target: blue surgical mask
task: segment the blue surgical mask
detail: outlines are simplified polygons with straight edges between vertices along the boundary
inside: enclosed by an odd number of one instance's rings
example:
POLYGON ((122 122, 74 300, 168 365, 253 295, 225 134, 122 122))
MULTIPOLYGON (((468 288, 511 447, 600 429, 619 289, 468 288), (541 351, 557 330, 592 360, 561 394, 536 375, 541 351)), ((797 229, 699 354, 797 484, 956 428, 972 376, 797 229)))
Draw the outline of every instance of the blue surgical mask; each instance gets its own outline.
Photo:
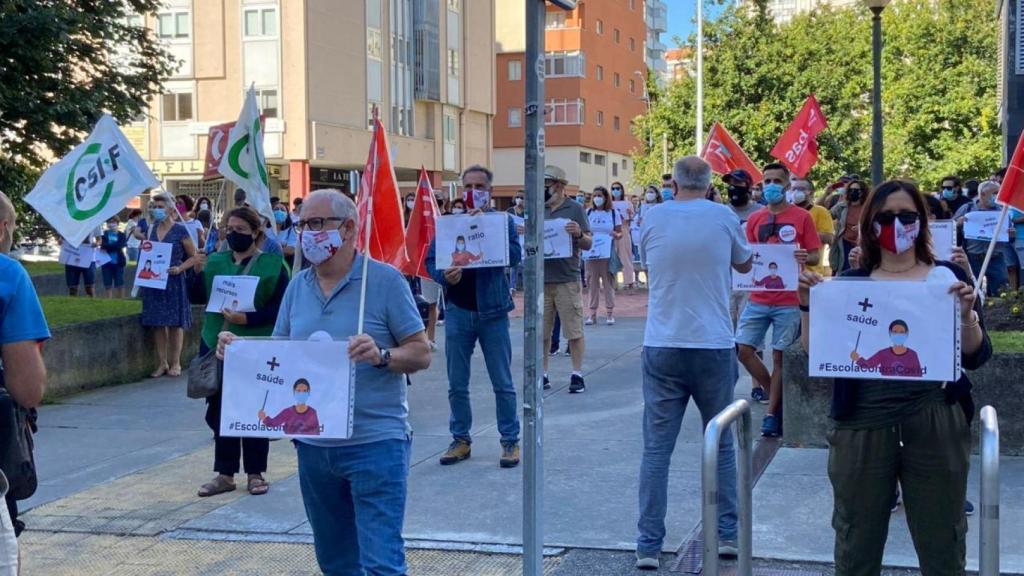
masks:
POLYGON ((456 246, 458 251, 460 251, 460 252, 465 250, 465 245, 463 242, 459 242, 456 246))
POLYGON ((786 199, 784 189, 782 185, 777 183, 768 183, 763 186, 763 197, 768 204, 775 205, 781 203, 786 199))
POLYGON ((162 208, 154 208, 151 213, 152 217, 155 222, 161 222, 166 219, 167 215, 166 209, 162 208))
POLYGON ((307 404, 309 397, 310 393, 308 391, 304 392, 300 392, 296 391, 298 392, 294 392, 294 398, 296 405, 303 405, 307 404))
POLYGON ((275 210, 274 213, 275 219, 278 224, 283 223, 287 217, 287 212, 280 210, 275 210))
POLYGON ((666 201, 672 201, 674 198, 674 193, 672 188, 668 187, 663 187, 661 191, 663 200, 666 201))
POLYGON ((957 194, 956 190, 952 188, 943 188, 942 193, 943 198, 947 200, 951 200, 956 198, 957 194))
POLYGON ((611 191, 613 198, 617 199, 621 199, 623 193, 621 188, 613 187, 611 191))
POLYGON ((908 334, 904 333, 890 333, 890 338, 894 346, 904 346, 908 338, 908 334))

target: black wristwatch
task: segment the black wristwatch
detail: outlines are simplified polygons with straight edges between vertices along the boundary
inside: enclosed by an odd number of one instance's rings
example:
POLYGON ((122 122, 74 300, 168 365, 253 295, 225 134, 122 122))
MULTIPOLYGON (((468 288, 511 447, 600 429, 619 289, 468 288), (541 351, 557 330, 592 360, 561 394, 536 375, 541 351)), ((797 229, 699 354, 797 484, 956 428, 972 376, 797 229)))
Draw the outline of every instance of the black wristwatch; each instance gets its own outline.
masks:
POLYGON ((388 349, 381 348, 380 351, 381 361, 377 364, 373 366, 376 368, 386 368, 389 366, 391 359, 391 351, 388 349))

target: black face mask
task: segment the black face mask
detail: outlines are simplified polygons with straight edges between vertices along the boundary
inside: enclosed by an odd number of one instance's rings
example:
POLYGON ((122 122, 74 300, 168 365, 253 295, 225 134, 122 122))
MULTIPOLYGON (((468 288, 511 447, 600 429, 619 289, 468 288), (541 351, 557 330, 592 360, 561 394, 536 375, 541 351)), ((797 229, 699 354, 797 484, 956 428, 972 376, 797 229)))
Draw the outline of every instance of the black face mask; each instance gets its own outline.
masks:
POLYGON ((544 196, 545 202, 547 202, 551 199, 552 195, 552 193, 550 189, 552 187, 548 186, 545 186, 544 191, 544 196))
POLYGON ((855 203, 859 201, 861 197, 861 190, 857 189, 848 190, 847 194, 848 202, 855 203))
POLYGON ((741 206, 745 205, 749 202, 750 192, 748 188, 732 186, 728 186, 728 194, 730 202, 733 206, 741 206))
POLYGON ((253 244, 254 240, 252 235, 232 231, 227 234, 226 237, 227 242, 231 250, 237 253, 242 253, 248 251, 253 244))

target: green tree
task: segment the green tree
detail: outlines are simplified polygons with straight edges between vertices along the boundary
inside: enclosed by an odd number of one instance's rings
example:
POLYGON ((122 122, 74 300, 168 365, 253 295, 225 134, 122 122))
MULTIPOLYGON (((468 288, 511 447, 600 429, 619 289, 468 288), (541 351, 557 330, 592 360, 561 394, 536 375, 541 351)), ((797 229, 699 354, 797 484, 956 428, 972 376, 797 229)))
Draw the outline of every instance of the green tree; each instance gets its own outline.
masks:
MULTIPOLYGON (((810 175, 817 180, 832 180, 844 173, 856 172, 866 176, 870 171, 872 81, 870 12, 860 6, 838 9, 824 8, 798 16, 786 24, 774 24, 760 5, 753 10, 727 9, 720 18, 705 24, 705 134, 715 120, 723 123, 756 163, 771 161, 770 150, 796 114, 808 94, 815 94, 830 125, 819 137, 819 162, 810 175)), ((928 189, 947 172, 976 177, 988 174, 1000 161, 999 131, 996 121, 997 26, 991 4, 983 0, 897 0, 884 12, 883 105, 886 175, 916 178, 928 189)), ((689 77, 666 88, 652 106, 651 113, 635 122, 638 138, 654 134, 655 150, 640 149, 635 156, 637 184, 654 181, 661 168, 660 134, 667 133, 679 156, 694 149, 695 81, 689 77)))
POLYGON ((34 219, 21 200, 46 166, 78 144, 105 111, 121 121, 134 118, 147 108, 147 99, 160 91, 161 85, 174 69, 175 62, 151 31, 129 20, 130 16, 153 14, 162 6, 160 0, 2 0, 0 4, 0 188, 14 200, 22 217, 31 225, 34 219))

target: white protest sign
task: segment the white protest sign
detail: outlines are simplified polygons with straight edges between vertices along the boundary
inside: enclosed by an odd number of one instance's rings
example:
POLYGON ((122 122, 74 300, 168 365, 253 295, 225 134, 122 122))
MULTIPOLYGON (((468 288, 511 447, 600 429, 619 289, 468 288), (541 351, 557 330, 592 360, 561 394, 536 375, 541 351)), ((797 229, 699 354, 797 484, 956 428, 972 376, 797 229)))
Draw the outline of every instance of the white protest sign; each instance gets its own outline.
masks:
POLYGON ((1001 228, 995 233, 998 226, 1001 213, 1000 211, 984 210, 986 211, 974 211, 966 213, 963 225, 964 239, 991 241, 993 236, 997 236, 997 242, 1009 242, 1009 232, 1008 227, 1005 222, 1001 228))
POLYGON ((25 200, 48 221, 59 234, 73 244, 80 244, 98 226, 126 206, 129 201, 147 189, 158 187, 159 182, 120 130, 111 116, 103 115, 97 123, 89 137, 43 174, 25 200))
POLYGON ((102 249, 97 249, 94 254, 94 261, 97 267, 102 267, 107 264, 113 261, 112 257, 106 251, 102 249))
POLYGON ((743 274, 733 271, 732 276, 732 287, 733 291, 766 292, 791 291, 796 290, 799 278, 800 267, 794 256, 795 252, 798 247, 794 244, 750 244, 753 252, 752 267, 750 272, 743 274))
POLYGON ((631 202, 627 200, 617 200, 613 202, 613 207, 616 211, 620 222, 625 222, 631 219, 630 214, 633 210, 631 202))
POLYGON ((295 341, 238 339, 227 347, 224 361, 223 394, 220 425, 221 436, 274 438, 289 437, 348 438, 352 435, 353 391, 350 379, 352 373, 347 350, 347 342, 327 341, 295 341))
POLYGON ((594 234, 593 239, 593 243, 591 249, 582 252, 582 256, 584 260, 589 260, 610 259, 611 255, 613 241, 610 235, 606 234, 594 234))
POLYGON ((219 313, 226 309, 237 312, 255 312, 255 294, 260 280, 259 276, 223 276, 219 275, 214 277, 211 287, 211 292, 206 312, 219 313))
POLYGON ((165 290, 169 276, 168 272, 173 246, 169 243, 145 240, 141 243, 134 285, 138 287, 144 287, 165 290))
POLYGON ((544 220, 544 259, 550 259, 567 258, 573 256, 573 245, 571 235, 564 229, 570 220, 562 218, 560 219, 544 220))
POLYGON ((958 301, 948 290, 956 279, 948 269, 936 268, 936 278, 923 281, 834 280, 815 286, 811 291, 809 376, 826 377, 939 381, 955 381, 960 376, 960 359, 958 301))
POLYGON ((437 218, 435 242, 436 266, 439 270, 455 267, 470 268, 503 267, 508 265, 509 255, 508 219, 506 213, 485 213, 474 215, 448 215, 437 218))
POLYGON ((95 261, 94 248, 89 245, 82 245, 76 246, 62 240, 58 262, 65 265, 81 268, 90 268, 95 261))
POLYGON ((935 220, 928 223, 931 235, 933 251, 937 259, 949 261, 952 257, 953 249, 956 245, 956 223, 952 220, 935 220))
POLYGON ((517 232, 520 246, 524 251, 523 253, 525 258, 525 218, 511 214, 514 224, 517 228, 517 232), (522 233, 518 232, 522 229, 522 233))

